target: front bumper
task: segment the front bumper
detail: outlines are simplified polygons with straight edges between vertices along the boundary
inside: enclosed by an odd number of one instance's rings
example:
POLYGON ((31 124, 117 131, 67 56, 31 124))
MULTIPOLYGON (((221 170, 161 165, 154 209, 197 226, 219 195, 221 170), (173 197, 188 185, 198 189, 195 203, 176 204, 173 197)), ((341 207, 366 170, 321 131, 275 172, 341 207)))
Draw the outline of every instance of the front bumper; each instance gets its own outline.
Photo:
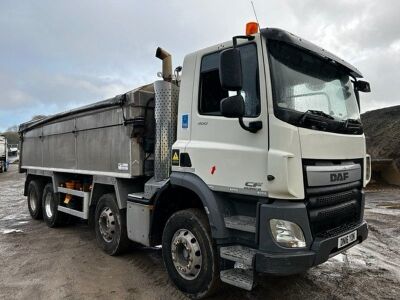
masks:
POLYGON ((320 264, 326 261, 331 257, 336 255, 360 243, 366 239, 368 235, 368 230, 367 223, 364 221, 359 225, 339 234, 339 235, 323 239, 321 238, 316 238, 311 245, 310 249, 298 251, 293 251, 282 253, 273 253, 259 252, 255 254, 254 267, 256 272, 266 273, 273 275, 289 275, 303 272, 312 267, 320 264), (351 232, 357 229, 357 240, 351 244, 341 249, 337 249, 338 238, 351 232))

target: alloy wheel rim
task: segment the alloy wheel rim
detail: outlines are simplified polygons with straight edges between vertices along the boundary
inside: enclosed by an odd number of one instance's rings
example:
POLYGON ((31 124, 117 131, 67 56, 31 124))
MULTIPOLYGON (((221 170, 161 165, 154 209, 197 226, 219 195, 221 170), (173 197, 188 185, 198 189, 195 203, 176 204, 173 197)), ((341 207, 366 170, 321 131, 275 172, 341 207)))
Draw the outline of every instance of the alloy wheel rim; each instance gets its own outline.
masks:
POLYGON ((99 220, 98 220, 100 232, 103 238, 107 243, 111 243, 113 241, 116 231, 116 224, 115 217, 112 211, 109 207, 105 207, 100 214, 99 220))
POLYGON ((187 280, 193 280, 198 277, 202 267, 202 255, 199 242, 192 232, 186 229, 180 229, 176 231, 172 239, 171 248, 172 260, 175 267, 180 276, 187 280))
POLYGON ((48 193, 45 198, 45 209, 46 215, 48 218, 52 218, 53 214, 52 202, 53 198, 51 194, 52 193, 48 193))
POLYGON ((36 206, 37 199, 36 194, 33 189, 32 191, 31 189, 29 196, 29 200, 30 206, 32 211, 36 211, 36 210, 37 204, 36 206))

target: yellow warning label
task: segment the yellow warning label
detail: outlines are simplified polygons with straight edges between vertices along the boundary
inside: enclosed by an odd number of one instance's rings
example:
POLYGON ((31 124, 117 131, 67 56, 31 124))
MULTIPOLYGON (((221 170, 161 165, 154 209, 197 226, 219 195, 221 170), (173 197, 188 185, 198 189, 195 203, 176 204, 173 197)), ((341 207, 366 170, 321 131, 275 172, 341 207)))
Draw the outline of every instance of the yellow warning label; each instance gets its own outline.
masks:
POLYGON ((175 152, 172 159, 175 161, 178 161, 179 159, 178 154, 175 152))
POLYGON ((181 152, 177 149, 173 149, 172 152, 172 165, 175 166, 179 166, 180 162, 179 152, 181 152))

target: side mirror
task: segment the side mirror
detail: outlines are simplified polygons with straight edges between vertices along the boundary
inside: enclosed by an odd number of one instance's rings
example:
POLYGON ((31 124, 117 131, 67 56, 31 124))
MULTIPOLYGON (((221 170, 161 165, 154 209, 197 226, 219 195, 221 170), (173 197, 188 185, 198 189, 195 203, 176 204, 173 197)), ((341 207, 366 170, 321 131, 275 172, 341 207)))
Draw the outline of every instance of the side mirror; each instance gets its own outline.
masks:
POLYGON ((243 97, 240 95, 236 95, 234 96, 228 97, 221 100, 220 105, 220 109, 221 113, 224 117, 231 118, 242 118, 245 114, 245 103, 243 97))
POLYGON ((242 88, 242 71, 240 51, 236 48, 233 48, 224 50, 220 54, 220 58, 219 75, 220 79, 221 87, 229 91, 240 91, 242 88))
POLYGON ((370 85, 367 81, 364 81, 360 80, 355 82, 355 89, 360 92, 366 92, 364 93, 371 92, 370 85))

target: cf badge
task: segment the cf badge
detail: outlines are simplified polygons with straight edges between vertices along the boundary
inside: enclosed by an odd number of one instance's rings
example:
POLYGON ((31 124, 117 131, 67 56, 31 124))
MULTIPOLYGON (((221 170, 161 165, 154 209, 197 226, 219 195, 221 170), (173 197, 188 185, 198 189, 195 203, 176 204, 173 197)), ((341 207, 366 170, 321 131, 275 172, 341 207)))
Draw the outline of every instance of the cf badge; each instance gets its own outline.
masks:
POLYGON ((262 183, 260 182, 246 182, 245 185, 244 189, 250 190, 254 190, 261 191, 261 189, 262 183))

